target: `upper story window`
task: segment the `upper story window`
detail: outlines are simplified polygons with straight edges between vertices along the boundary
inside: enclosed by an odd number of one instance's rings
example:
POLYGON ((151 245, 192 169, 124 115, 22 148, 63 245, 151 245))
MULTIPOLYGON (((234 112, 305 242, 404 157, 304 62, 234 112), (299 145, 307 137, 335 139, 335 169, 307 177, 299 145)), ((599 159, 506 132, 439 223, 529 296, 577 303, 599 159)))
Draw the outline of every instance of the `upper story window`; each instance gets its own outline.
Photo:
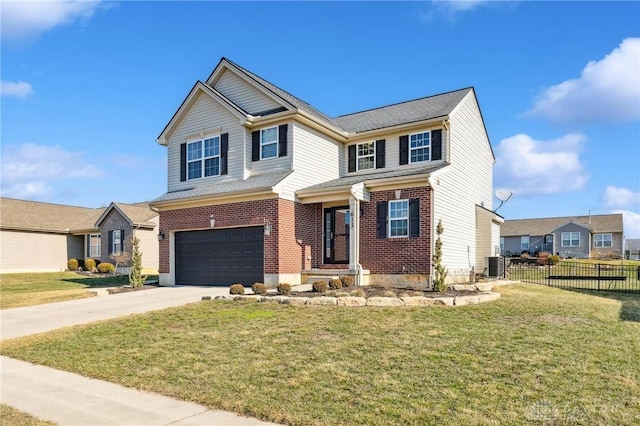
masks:
POLYGON ((530 241, 530 237, 528 236, 521 236, 521 250, 529 250, 530 241))
POLYGON ((260 145, 261 159, 273 158, 278 156, 278 126, 260 130, 260 145))
POLYGON ((99 234, 90 234, 89 237, 89 248, 88 257, 93 258, 102 256, 101 255, 101 235, 99 234))
POLYGON ((430 161, 430 150, 431 146, 430 142, 431 136, 429 131, 421 133, 411 134, 409 139, 410 145, 410 162, 413 163, 425 161, 430 161))
POLYGON ((357 145, 357 171, 371 169, 375 168, 375 142, 368 142, 366 143, 362 143, 357 145))
POLYGON ((562 244, 561 242, 562 247, 578 247, 580 244, 580 233, 578 232, 563 232, 561 235, 562 244))
POLYGON ((220 175, 220 137, 216 136, 208 139, 192 142, 187 144, 187 176, 189 180, 204 177, 220 175))
POLYGON ((612 234, 608 233, 609 234, 595 234, 594 239, 594 246, 597 247, 612 247, 612 234))

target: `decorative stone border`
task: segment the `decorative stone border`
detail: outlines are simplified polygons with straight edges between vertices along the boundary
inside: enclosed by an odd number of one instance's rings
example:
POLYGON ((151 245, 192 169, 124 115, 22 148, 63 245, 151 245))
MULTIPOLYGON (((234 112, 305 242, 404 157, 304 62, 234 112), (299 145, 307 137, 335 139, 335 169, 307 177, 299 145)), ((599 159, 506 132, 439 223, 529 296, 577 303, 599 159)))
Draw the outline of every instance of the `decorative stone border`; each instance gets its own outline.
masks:
MULTIPOLYGON (((479 294, 469 295, 434 297, 434 298, 422 296, 404 297, 372 297, 368 298, 348 296, 344 297, 321 296, 317 297, 262 296, 254 295, 240 295, 216 296, 214 300, 224 300, 228 301, 241 300, 253 300, 259 302, 268 302, 284 304, 297 305, 336 306, 348 306, 353 307, 366 306, 389 307, 416 306, 432 306, 436 305, 459 306, 482 303, 500 299, 500 293, 488 291, 479 294)), ((206 300, 211 298, 202 298, 206 300)))

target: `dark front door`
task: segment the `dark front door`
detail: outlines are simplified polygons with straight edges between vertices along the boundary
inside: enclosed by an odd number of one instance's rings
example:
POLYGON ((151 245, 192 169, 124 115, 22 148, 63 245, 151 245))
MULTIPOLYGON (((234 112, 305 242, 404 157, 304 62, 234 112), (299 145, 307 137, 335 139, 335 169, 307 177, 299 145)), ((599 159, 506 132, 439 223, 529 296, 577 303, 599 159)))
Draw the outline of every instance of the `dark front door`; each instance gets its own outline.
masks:
POLYGON ((331 264, 345 264, 349 263, 349 236, 350 220, 349 207, 336 207, 324 209, 324 263, 331 264))
POLYGON ((263 227, 246 227, 242 228, 206 230, 175 232, 175 268, 176 284, 183 285, 213 285, 226 286, 236 283, 240 283, 249 286, 255 282, 262 282, 264 278, 263 263, 264 249, 264 232, 263 227))

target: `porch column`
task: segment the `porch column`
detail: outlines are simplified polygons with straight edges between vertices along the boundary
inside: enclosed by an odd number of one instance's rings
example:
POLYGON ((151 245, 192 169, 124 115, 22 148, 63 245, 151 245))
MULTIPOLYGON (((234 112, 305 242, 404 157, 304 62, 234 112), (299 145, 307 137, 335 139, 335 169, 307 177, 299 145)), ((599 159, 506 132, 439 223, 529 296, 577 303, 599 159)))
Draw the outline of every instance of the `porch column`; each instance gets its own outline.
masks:
POLYGON ((349 199, 350 228, 349 233, 349 270, 354 271, 358 270, 359 260, 360 225, 360 202, 352 195, 349 199))

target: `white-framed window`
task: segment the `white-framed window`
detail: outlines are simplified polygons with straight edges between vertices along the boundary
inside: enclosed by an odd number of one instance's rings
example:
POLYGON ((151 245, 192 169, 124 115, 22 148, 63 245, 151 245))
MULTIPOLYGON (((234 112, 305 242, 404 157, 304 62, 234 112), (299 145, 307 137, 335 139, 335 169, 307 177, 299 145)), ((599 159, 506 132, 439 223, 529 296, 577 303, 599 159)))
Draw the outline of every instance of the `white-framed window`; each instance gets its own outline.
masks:
POLYGON ((187 144, 187 176, 188 180, 201 178, 202 177, 216 176, 220 175, 220 135, 202 140, 191 142, 187 144))
POLYGON ((122 230, 113 230, 112 233, 112 242, 111 253, 117 254, 121 252, 122 252, 123 248, 122 234, 122 230))
POLYGON ((367 142, 358 144, 356 149, 357 155, 357 169, 358 171, 362 170, 373 169, 375 168, 375 142, 367 142))
POLYGON ((580 233, 578 232, 563 232, 561 235, 561 241, 562 247, 578 247, 580 244, 580 233))
POLYGON ((431 156, 430 149, 430 131, 419 133, 411 134, 409 138, 410 159, 410 163, 413 163, 426 161, 430 161, 431 156))
POLYGON ((261 160, 271 158, 278 157, 278 126, 272 127, 260 130, 260 146, 261 160))
POLYGON ((606 234, 595 234, 594 237, 594 246, 597 247, 612 247, 612 234, 608 233, 606 234))
POLYGON ((521 250, 529 250, 530 238, 529 236, 521 236, 521 250))
POLYGON ((393 200, 389 202, 389 230, 388 235, 391 237, 409 237, 409 200, 393 200))
POLYGON ((99 234, 90 234, 89 237, 89 248, 88 257, 93 258, 100 257, 101 255, 101 235, 99 234))

